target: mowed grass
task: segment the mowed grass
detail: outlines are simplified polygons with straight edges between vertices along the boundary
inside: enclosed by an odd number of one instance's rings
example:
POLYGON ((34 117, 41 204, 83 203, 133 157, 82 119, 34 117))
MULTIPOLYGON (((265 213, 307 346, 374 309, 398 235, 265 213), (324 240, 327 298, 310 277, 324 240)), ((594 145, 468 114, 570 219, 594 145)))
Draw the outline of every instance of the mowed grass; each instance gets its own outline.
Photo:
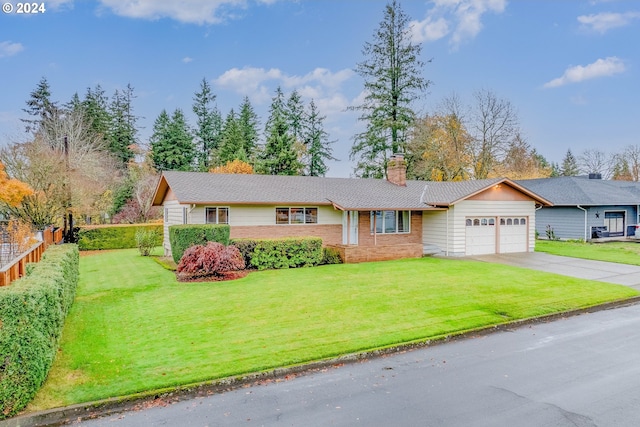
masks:
POLYGON ((255 272, 240 280, 222 282, 178 283, 173 274, 149 258, 140 257, 135 250, 121 250, 80 258, 81 280, 76 300, 67 321, 59 354, 47 381, 28 410, 38 410, 255 372, 441 336, 475 328, 628 298, 638 293, 630 288, 480 262, 431 258, 286 270, 255 272))
POLYGON ((535 251, 544 252, 556 255, 566 256, 587 259, 614 262, 635 265, 640 265, 640 241, 619 242, 594 243, 570 241, 560 241, 536 240, 535 251))

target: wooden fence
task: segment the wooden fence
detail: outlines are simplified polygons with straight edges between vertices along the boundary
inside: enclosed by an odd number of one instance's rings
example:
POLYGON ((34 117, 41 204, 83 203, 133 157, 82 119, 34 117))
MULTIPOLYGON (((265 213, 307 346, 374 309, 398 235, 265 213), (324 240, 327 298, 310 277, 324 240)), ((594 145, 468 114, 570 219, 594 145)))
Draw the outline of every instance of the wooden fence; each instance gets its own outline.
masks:
POLYGON ((35 244, 26 251, 21 254, 9 263, 0 269, 0 287, 9 285, 13 281, 25 275, 26 273, 26 263, 39 262, 44 252, 49 245, 54 244, 62 243, 62 230, 50 228, 44 230, 42 236, 43 240, 35 244))

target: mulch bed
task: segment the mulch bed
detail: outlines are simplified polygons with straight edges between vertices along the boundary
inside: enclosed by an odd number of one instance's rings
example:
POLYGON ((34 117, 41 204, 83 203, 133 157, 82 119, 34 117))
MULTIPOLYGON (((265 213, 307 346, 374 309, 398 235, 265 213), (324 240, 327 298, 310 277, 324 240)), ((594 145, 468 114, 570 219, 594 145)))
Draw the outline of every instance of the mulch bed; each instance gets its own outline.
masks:
POLYGON ((249 272, 245 270, 240 271, 235 271, 225 272, 218 275, 207 276, 189 277, 191 278, 180 277, 180 275, 176 274, 177 280, 180 282, 213 282, 234 280, 242 278, 247 276, 249 272))

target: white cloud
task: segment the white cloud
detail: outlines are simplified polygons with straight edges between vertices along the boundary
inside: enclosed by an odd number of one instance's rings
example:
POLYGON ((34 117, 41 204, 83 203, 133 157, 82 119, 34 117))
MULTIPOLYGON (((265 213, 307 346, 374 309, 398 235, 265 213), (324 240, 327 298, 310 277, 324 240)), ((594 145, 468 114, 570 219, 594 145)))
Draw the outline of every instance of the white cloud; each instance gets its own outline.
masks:
POLYGON ((64 7, 69 9, 73 7, 73 1, 75 0, 47 0, 46 5, 47 9, 51 9, 56 10, 61 9, 64 7))
POLYGON ((193 61, 193 58, 186 56, 188 57, 184 57, 182 60, 183 63, 189 63, 193 61))
POLYGON ((14 43, 10 41, 4 41, 0 43, 0 58, 14 55, 20 52, 24 49, 23 45, 19 43, 14 43))
POLYGON ((412 39, 416 43, 437 40, 450 35, 449 43, 453 49, 457 49, 463 42, 475 38, 483 28, 482 19, 483 15, 490 12, 500 14, 506 9, 507 0, 433 0, 434 7, 427 14, 424 20, 410 22, 412 39))
POLYGON ((543 87, 548 88, 560 87, 567 84, 580 82, 591 79, 610 76, 624 72, 626 69, 624 62, 620 59, 616 57, 606 57, 608 58, 598 60, 585 66, 575 66, 567 68, 562 76, 545 83, 543 87))
POLYGON ((640 12, 613 13, 607 12, 580 16, 576 19, 581 23, 583 28, 603 34, 609 30, 612 29, 626 26, 631 24, 634 19, 640 19, 640 12))
POLYGON ((243 96, 248 96, 254 103, 263 104, 270 102, 275 92, 275 88, 280 86, 286 94, 295 89, 307 101, 313 99, 321 112, 329 120, 343 112, 350 104, 348 98, 342 93, 342 85, 355 75, 351 69, 345 69, 334 72, 324 68, 317 68, 304 75, 288 75, 279 69, 273 68, 269 69, 249 67, 240 69, 236 68, 228 70, 213 81, 217 87, 234 91, 243 96))
POLYGON ((434 21, 430 15, 422 21, 411 21, 409 25, 411 29, 411 37, 413 42, 416 43, 428 42, 438 40, 446 36, 450 31, 448 21, 442 17, 435 20, 434 21))
MULTIPOLYGON (((236 8, 246 8, 249 0, 183 0, 179 1, 171 0, 132 0, 128 1, 116 0, 100 0, 100 3, 118 15, 127 17, 153 20, 168 18, 184 23, 202 24, 215 24, 224 21, 230 9, 236 8)), ((263 4, 269 4, 278 0, 256 0, 263 4)))

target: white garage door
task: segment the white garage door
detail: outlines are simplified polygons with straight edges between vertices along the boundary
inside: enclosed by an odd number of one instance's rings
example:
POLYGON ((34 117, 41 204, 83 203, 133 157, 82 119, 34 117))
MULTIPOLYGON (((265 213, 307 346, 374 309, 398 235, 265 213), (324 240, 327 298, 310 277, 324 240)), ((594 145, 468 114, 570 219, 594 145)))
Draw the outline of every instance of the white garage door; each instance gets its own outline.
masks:
POLYGON ((496 219, 493 217, 474 217, 466 219, 466 255, 474 255, 491 254, 496 253, 496 219))
POLYGON ((499 227, 500 242, 499 249, 499 253, 527 252, 527 240, 528 230, 527 219, 523 217, 501 217, 499 227))
POLYGON ((500 253, 526 252, 528 249, 528 222, 526 217, 500 217, 499 222, 496 222, 496 217, 468 217, 466 220, 466 255, 476 255, 500 253), (495 244, 499 241, 499 245, 495 244))

